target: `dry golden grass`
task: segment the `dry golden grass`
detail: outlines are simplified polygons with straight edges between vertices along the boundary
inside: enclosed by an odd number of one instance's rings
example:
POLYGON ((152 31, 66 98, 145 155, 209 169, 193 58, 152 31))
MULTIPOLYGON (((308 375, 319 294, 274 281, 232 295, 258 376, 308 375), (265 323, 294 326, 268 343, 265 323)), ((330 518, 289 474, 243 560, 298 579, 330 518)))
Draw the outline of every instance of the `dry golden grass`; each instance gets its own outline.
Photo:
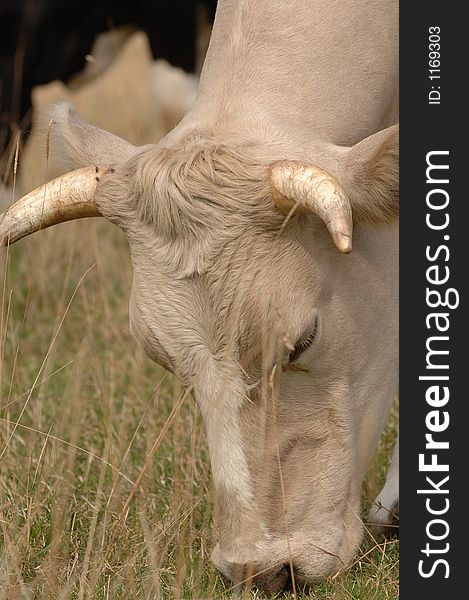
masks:
MULTIPOLYGON (((129 334, 127 303, 132 275, 126 239, 118 230, 106 222, 90 220, 65 224, 43 232, 0 253, 2 290, 0 344, 1 385, 0 422, 0 599, 193 599, 230 598, 209 560, 215 534, 214 511, 208 456, 203 426, 195 403, 168 373, 142 356, 129 334)), ((398 542, 367 539, 351 569, 317 587, 310 596, 298 590, 297 598, 350 599, 393 599, 398 597, 398 542)), ((128 102, 125 92, 112 94, 112 112, 122 117, 111 127, 99 113, 94 119, 93 108, 107 101, 98 94, 110 94, 112 84, 99 81, 90 85, 91 105, 77 106, 88 118, 138 142, 149 141, 136 137, 135 116, 119 109, 119 102, 128 102), (93 96, 92 85, 102 90, 93 96)), ((393 425, 383 438, 382 447, 371 469, 365 492, 366 504, 383 481, 387 454, 394 438, 393 425)), ((44 146, 35 141, 29 150, 37 157, 20 159, 24 176, 37 183, 45 178, 44 146)), ((138 60, 115 66, 116 81, 126 77, 126 71, 143 67, 138 60)), ((57 98, 49 89, 40 91, 50 101, 57 98)), ((246 592, 245 598, 260 598, 259 592, 246 592)))

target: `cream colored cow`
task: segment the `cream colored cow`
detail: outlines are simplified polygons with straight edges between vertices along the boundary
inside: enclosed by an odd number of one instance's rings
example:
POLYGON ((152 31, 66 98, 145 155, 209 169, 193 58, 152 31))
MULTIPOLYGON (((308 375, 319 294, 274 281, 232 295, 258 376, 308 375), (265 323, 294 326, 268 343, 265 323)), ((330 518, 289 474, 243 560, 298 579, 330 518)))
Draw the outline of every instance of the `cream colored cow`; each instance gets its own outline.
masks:
MULTIPOLYGON (((397 2, 386 0, 295 0, 221 0, 195 106, 160 144, 137 147, 83 122, 67 104, 55 108, 52 147, 73 171, 24 198, 6 213, 0 226, 0 238, 4 244, 57 222, 85 216, 104 216, 122 229, 128 237, 134 271, 130 308, 131 331, 148 355, 175 373, 195 396, 205 420, 220 515, 219 541, 213 552, 214 563, 235 586, 249 580, 270 592, 283 588, 294 573, 297 583, 311 583, 334 573, 351 561, 361 540, 360 495, 365 472, 387 418, 397 384, 398 292, 397 253, 398 173, 397 90, 397 2)), ((386 524, 398 499, 394 472, 372 516, 386 524)))

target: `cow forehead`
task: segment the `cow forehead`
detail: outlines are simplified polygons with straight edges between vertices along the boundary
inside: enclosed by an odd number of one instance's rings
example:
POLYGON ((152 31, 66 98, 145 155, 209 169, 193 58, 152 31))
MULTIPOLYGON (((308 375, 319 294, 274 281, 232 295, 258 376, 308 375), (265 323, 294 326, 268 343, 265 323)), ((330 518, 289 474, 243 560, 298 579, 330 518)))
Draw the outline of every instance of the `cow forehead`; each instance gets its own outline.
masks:
POLYGON ((311 321, 322 279, 322 265, 328 261, 313 260, 307 247, 313 230, 310 223, 292 220, 284 227, 284 217, 277 213, 272 203, 267 167, 256 148, 248 145, 220 145, 204 139, 198 139, 170 148, 146 149, 129 162, 130 198, 128 202, 137 216, 129 238, 134 269, 134 282, 132 294, 132 329, 149 353, 161 361, 161 353, 187 352, 187 346, 217 354, 229 338, 239 344, 238 352, 258 341, 262 330, 280 326, 289 338, 298 338, 311 321))
POLYGON ((162 254, 143 251, 139 244, 138 258, 133 257, 134 271, 131 305, 131 316, 133 333, 151 356, 162 363, 165 353, 175 356, 193 353, 202 356, 208 352, 214 356, 228 351, 245 365, 258 355, 259 343, 267 334, 295 341, 312 322, 321 297, 324 277, 322 270, 310 258, 301 242, 283 233, 281 238, 266 232, 258 235, 246 235, 229 241, 209 265, 205 273, 176 278, 173 269, 160 262, 162 254))
MULTIPOLYGON (((131 245, 132 255, 136 262, 146 255, 151 255, 177 279, 205 272, 230 241, 237 239, 242 246, 246 240, 268 233, 273 235, 268 247, 277 247, 288 222, 290 233, 299 219, 286 217, 279 212, 273 201, 271 174, 272 163, 284 159, 285 149, 277 145, 248 141, 233 137, 193 134, 169 147, 162 145, 143 147, 135 152, 111 177, 101 183, 96 203, 101 213, 120 226, 127 234, 131 245)), ((322 147, 315 148, 319 155, 322 147)))
POLYGON ((246 221, 247 218, 262 214, 264 223, 276 224, 280 218, 272 206, 268 167, 256 145, 248 144, 228 145, 218 144, 214 140, 196 137, 170 148, 158 146, 146 149, 131 158, 127 167, 131 174, 130 200, 142 221, 156 227, 159 235, 167 237, 179 236, 190 233, 199 227, 209 226, 220 231, 246 221))
POLYGON ((147 254, 159 263, 158 267, 171 271, 172 278, 182 278, 205 272, 229 241, 237 238, 241 240, 247 239, 254 231, 279 229, 283 219, 273 206, 267 167, 250 146, 227 146, 216 144, 211 140, 197 141, 170 148, 154 147, 142 149, 129 159, 118 174, 120 184, 103 182, 97 202, 103 214, 119 214, 118 224, 128 233, 134 263, 141 262, 147 254))

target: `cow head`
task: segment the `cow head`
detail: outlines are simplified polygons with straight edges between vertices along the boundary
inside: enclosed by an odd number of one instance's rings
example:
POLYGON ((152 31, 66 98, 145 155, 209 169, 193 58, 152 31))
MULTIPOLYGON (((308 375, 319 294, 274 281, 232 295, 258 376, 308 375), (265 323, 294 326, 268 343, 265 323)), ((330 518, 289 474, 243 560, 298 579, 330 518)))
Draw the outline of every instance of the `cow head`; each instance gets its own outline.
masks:
POLYGON ((310 583, 336 572, 351 560, 361 539, 360 492, 365 471, 385 421, 396 383, 396 230, 388 224, 397 214, 397 130, 391 127, 348 149, 312 143, 313 160, 306 162, 287 156, 280 146, 265 147, 249 141, 194 132, 176 143, 138 148, 85 124, 64 104, 56 110, 51 147, 57 148, 61 158, 81 168, 43 187, 10 209, 0 226, 0 239, 12 241, 42 227, 74 217, 103 215, 127 234, 133 263, 133 283, 130 304, 130 330, 151 358, 175 373, 196 398, 205 420, 218 506, 218 542, 212 554, 216 566, 235 586, 251 580, 270 592, 284 587, 292 573, 297 581, 310 583), (351 255, 353 220, 356 225, 351 255))

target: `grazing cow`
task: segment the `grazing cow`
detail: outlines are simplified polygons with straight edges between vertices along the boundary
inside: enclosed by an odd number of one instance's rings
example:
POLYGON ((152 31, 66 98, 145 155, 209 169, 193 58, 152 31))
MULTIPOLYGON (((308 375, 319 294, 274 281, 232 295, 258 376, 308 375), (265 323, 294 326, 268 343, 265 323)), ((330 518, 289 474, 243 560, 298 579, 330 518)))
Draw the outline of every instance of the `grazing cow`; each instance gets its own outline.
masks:
MULTIPOLYGON (((54 110, 51 148, 75 170, 29 194, 6 212, 0 228, 0 239, 6 244, 54 223, 81 217, 103 216, 127 233, 133 265, 133 283, 130 304, 130 330, 149 356, 176 374, 197 399, 205 422, 220 516, 219 540, 211 555, 216 566, 235 586, 249 581, 270 592, 288 586, 290 576, 300 583, 311 583, 336 572, 351 561, 362 538, 360 503, 362 481, 384 426, 397 385, 398 291, 397 260, 398 168, 397 97, 397 2, 388 0, 298 0, 291 2, 267 0, 220 0, 195 106, 160 144, 137 147, 85 123, 65 104, 54 110)), ((372 516, 387 524, 398 498, 394 473, 372 516)))

